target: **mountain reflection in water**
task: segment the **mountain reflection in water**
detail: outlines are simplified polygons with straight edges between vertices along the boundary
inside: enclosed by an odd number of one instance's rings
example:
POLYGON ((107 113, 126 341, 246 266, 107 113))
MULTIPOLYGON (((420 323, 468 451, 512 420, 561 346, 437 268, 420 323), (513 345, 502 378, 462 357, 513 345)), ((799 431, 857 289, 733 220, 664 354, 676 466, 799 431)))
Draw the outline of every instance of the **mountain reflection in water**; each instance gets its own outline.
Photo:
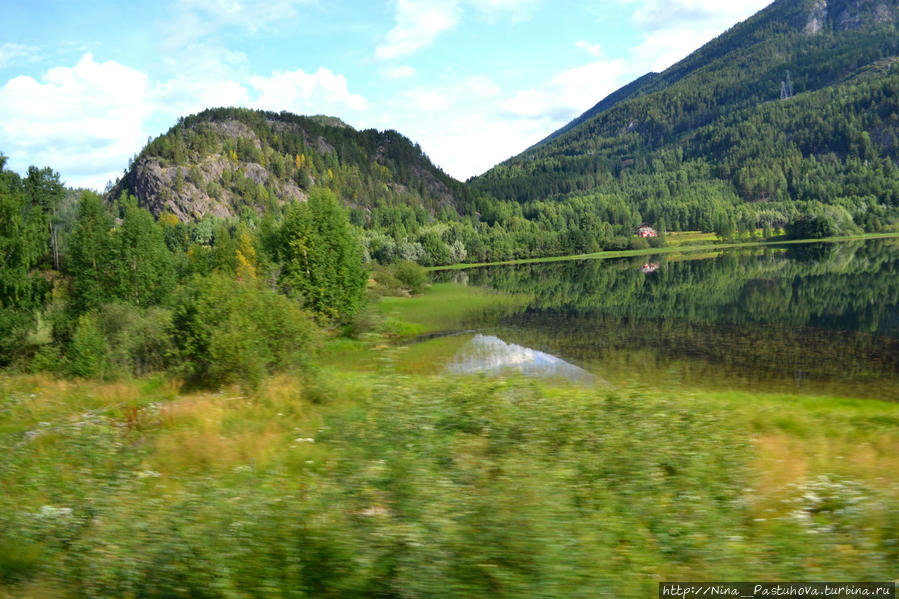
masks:
POLYGON ((775 393, 799 393, 899 401, 899 238, 822 244, 776 246, 607 260, 590 260, 486 267, 439 274, 437 280, 449 280, 525 298, 505 313, 487 312, 481 322, 473 318, 464 326, 501 337, 508 344, 538 348, 575 363, 616 386, 638 385, 667 390, 674 388, 775 393))
POLYGON ((518 372, 531 377, 565 379, 573 382, 589 384, 595 381, 595 377, 585 370, 550 354, 519 345, 506 343, 497 336, 477 334, 461 348, 447 366, 447 371, 456 374, 486 373, 495 374, 518 372))

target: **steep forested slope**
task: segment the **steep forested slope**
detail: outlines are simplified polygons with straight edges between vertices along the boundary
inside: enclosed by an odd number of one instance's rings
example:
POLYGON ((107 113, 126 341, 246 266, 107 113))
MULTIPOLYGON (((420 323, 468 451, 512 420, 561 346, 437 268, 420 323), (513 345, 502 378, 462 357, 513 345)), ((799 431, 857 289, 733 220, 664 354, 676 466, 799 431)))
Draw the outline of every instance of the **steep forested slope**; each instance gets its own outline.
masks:
POLYGON ((895 65, 899 51, 896 27, 899 11, 896 0, 780 0, 660 74, 650 74, 623 88, 547 139, 471 182, 473 188, 499 199, 526 203, 553 198, 583 197, 602 207, 610 197, 620 196, 646 220, 664 221, 670 228, 734 229, 784 225, 803 211, 819 211, 836 225, 873 228, 887 223, 887 214, 899 201, 899 69, 895 65))

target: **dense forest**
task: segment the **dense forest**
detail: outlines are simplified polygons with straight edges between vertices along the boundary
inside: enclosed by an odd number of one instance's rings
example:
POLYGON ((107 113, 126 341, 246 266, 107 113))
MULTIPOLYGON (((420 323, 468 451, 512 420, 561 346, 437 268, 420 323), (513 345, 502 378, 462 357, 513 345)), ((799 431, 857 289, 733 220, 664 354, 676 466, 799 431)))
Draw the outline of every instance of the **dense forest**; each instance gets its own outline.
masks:
POLYGON ((270 372, 304 367, 321 337, 320 329, 344 326, 362 306, 368 275, 359 238, 342 204, 330 190, 314 187, 306 200, 286 206, 281 217, 247 224, 239 220, 204 220, 185 224, 169 214, 157 219, 126 192, 110 203, 91 191, 68 193, 52 170, 31 168, 24 178, 3 168, 6 159, 0 159, 0 365, 83 377, 113 378, 169 370, 192 385, 255 384, 270 372))
POLYGON ((220 221, 242 222, 253 228, 263 219, 280 219, 286 204, 304 199, 315 185, 329 188, 346 204, 352 224, 360 228, 367 257, 385 264, 406 260, 428 265, 552 255, 646 245, 631 238, 642 217, 620 197, 598 212, 595 201, 545 202, 524 206, 514 201, 498 201, 484 194, 476 194, 435 167, 416 145, 396 132, 357 131, 332 119, 231 108, 211 109, 182 120, 164 135, 150 142, 131 162, 130 170, 106 192, 106 200, 116 200, 125 190, 159 218, 171 218, 208 228, 220 221))
POLYGON ((216 108, 182 119, 167 133, 151 141, 133 160, 110 194, 116 197, 125 188, 157 215, 170 210, 183 221, 210 216, 239 216, 249 211, 274 211, 287 199, 305 199, 310 187, 327 185, 335 191, 353 211, 356 222, 388 219, 391 208, 401 204, 417 219, 465 211, 472 204, 469 189, 431 164, 419 146, 395 131, 356 130, 332 117, 310 117, 233 108, 216 108))

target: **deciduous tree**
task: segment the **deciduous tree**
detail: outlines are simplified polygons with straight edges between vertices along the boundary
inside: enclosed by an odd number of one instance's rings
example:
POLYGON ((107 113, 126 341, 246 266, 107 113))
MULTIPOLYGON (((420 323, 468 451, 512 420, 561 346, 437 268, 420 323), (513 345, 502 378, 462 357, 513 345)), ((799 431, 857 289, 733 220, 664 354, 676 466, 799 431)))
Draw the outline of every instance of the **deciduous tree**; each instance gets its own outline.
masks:
POLYGON ((346 322, 361 306, 368 275, 362 265, 363 253, 361 244, 349 221, 346 211, 332 192, 325 189, 315 189, 306 202, 295 204, 288 209, 282 229, 280 251, 284 267, 279 281, 287 290, 301 295, 306 305, 326 320, 346 322))

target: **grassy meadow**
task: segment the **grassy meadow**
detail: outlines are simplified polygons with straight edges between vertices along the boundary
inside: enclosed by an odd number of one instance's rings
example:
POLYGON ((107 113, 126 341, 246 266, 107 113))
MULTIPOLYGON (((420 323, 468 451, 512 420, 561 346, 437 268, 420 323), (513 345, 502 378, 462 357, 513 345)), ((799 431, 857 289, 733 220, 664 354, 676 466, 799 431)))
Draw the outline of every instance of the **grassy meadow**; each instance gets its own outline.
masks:
MULTIPOLYGON (((0 377, 0 597, 29 599, 65 597, 533 597, 654 597, 662 580, 892 580, 899 554, 899 405, 879 401, 732 392, 668 392, 637 384, 598 388, 549 384, 529 379, 441 376, 428 364, 453 351, 453 338, 440 339, 429 353, 395 344, 398 340, 456 327, 497 306, 487 292, 444 283, 415 298, 384 298, 366 314, 371 330, 355 339, 331 339, 322 350, 318 366, 305 374, 268 377, 250 391, 234 385, 217 391, 190 391, 168 376, 107 383, 20 374, 0 377)), ((515 298, 504 298, 508 310, 520 305, 515 298)))

